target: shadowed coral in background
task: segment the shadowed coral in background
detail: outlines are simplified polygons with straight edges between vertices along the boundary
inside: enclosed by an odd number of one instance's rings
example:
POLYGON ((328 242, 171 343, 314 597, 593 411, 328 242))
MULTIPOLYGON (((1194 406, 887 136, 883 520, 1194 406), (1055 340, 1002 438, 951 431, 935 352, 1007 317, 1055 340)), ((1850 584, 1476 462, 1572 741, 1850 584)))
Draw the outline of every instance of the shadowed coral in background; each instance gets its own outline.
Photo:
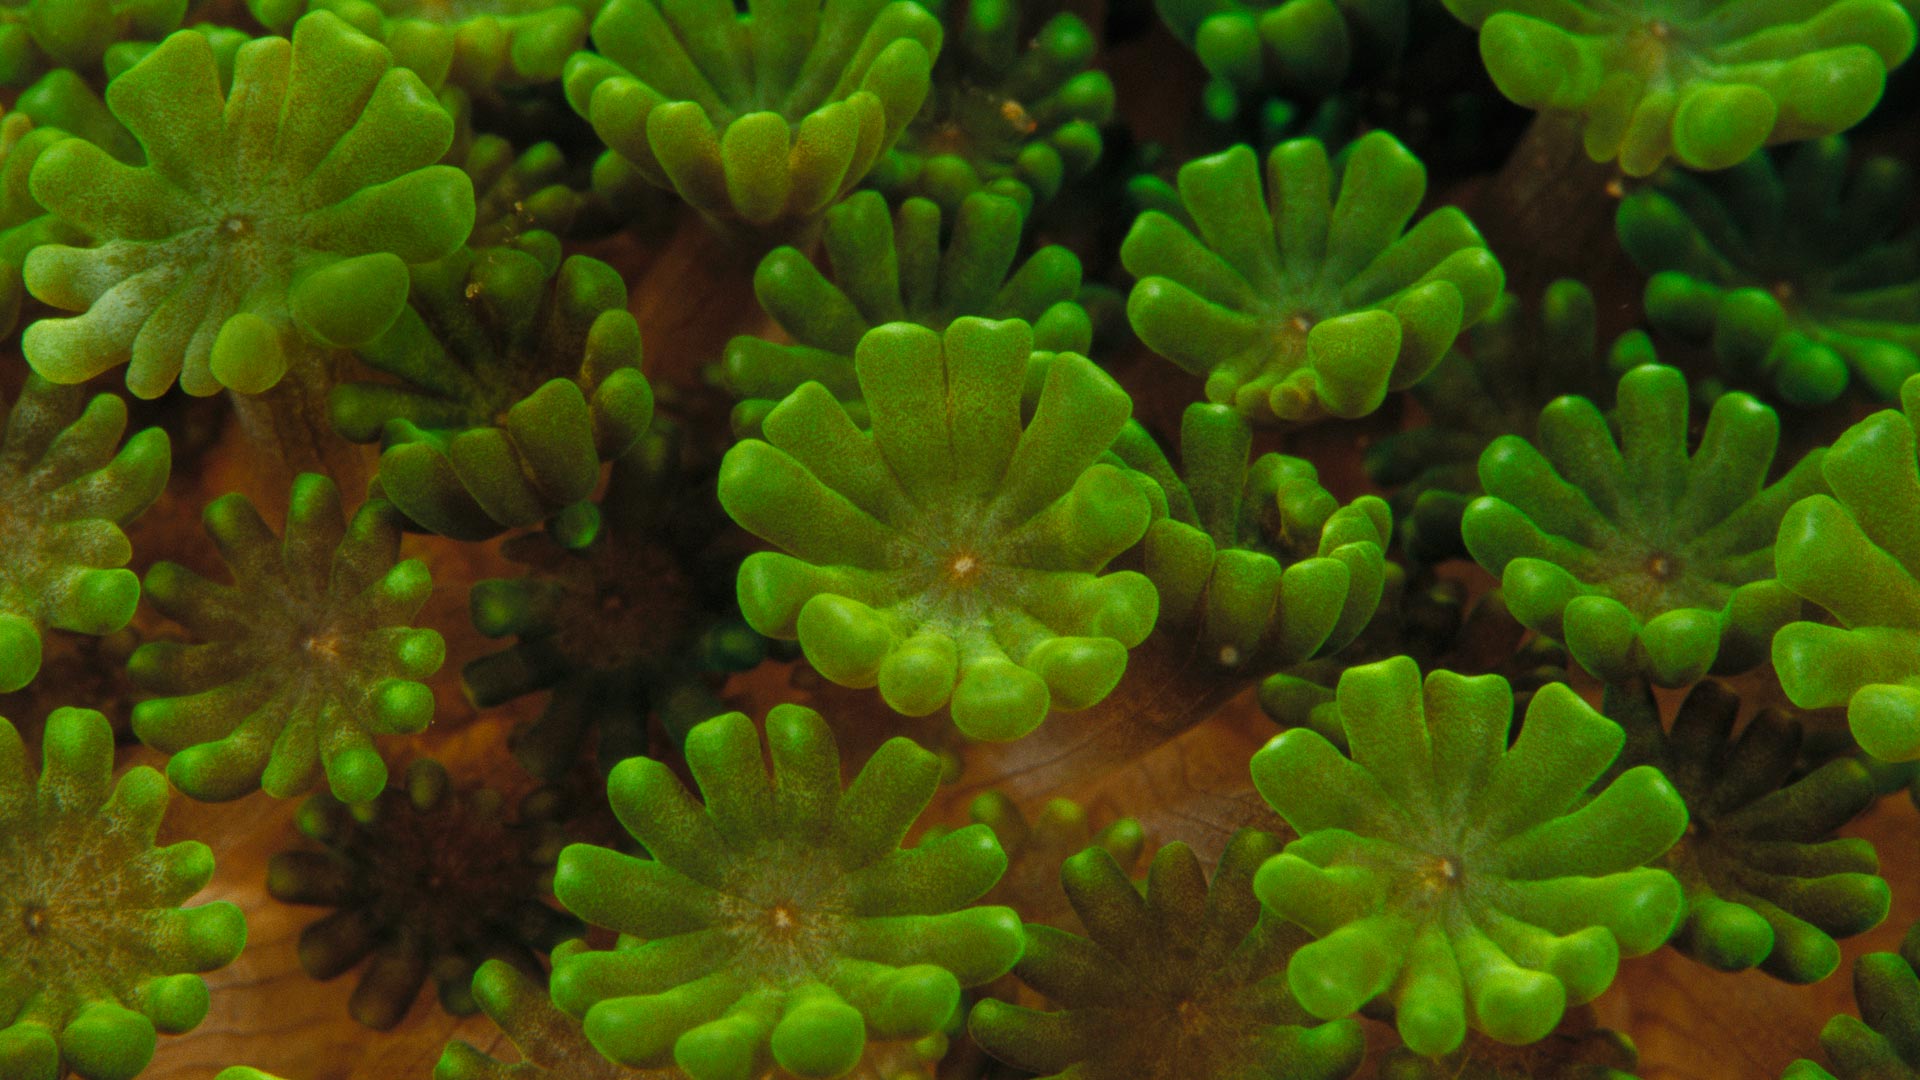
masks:
POLYGON ((1020 1068, 1059 1080, 1342 1080, 1356 1072, 1365 1048, 1358 1022, 1344 1019, 1322 1024, 1303 1010, 1286 986, 1285 965, 1308 935, 1264 914, 1250 884, 1263 861, 1281 849, 1276 837, 1244 829, 1230 840, 1210 883, 1190 848, 1178 842, 1162 847, 1152 861, 1143 895, 1105 849, 1094 847, 1068 859, 1060 871, 1064 888, 1089 937, 1029 923, 1028 948, 1015 972, 1055 1008, 1045 1013, 990 998, 975 1007, 969 1028, 990 1054, 1020 1068))
POLYGON ((1033 349, 1086 354, 1092 342, 1092 323, 1076 300, 1082 280, 1079 260, 1057 244, 1035 251, 1015 269, 1024 223, 1015 203, 983 192, 968 196, 950 216, 926 199, 907 198, 890 217, 884 198, 862 191, 837 204, 826 216, 824 244, 832 281, 794 247, 777 248, 761 261, 753 281, 760 303, 793 341, 783 344, 744 334, 728 343, 722 374, 728 389, 742 399, 732 414, 735 432, 757 436, 767 413, 804 382, 816 380, 840 400, 860 427, 870 423, 854 363, 856 348, 867 331, 886 323, 907 322, 943 333, 957 317, 1019 318, 1033 325, 1033 349))
POLYGON ((583 931, 580 923, 540 902, 540 878, 550 872, 559 837, 557 822, 508 816, 500 793, 488 788, 458 789, 439 763, 420 759, 409 767, 403 787, 391 788, 369 803, 350 807, 323 793, 310 797, 295 818, 299 832, 325 849, 282 852, 269 861, 267 887, 275 900, 339 909, 302 930, 299 943, 300 964, 314 979, 332 979, 372 956, 348 1002, 353 1019, 374 1030, 390 1030, 405 1016, 430 975, 443 1009, 460 1016, 479 1008, 471 989, 477 967, 487 960, 503 960, 529 975, 542 972, 536 955, 583 931))
POLYGON ((1894 158, 1870 157, 1849 173, 1847 142, 1833 136, 1776 155, 1756 154, 1720 177, 1702 178, 1674 170, 1622 201, 1615 221, 1621 243, 1643 269, 1653 273, 1645 288, 1646 317, 1658 331, 1711 345, 1720 365, 1719 378, 1704 387, 1710 397, 1724 384, 1755 386, 1797 406, 1821 405, 1836 399, 1852 384, 1879 400, 1894 400, 1903 381, 1920 370, 1920 230, 1899 231, 1915 190, 1907 167, 1894 158))

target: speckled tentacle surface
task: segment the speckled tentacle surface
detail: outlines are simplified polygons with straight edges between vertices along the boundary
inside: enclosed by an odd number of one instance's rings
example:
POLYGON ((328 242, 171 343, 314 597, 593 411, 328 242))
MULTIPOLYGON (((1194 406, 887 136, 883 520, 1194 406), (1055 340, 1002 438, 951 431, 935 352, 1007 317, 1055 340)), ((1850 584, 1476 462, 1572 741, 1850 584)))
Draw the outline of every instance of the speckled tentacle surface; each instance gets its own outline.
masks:
POLYGON ((31 365, 47 378, 72 384, 125 364, 127 386, 137 397, 157 397, 177 382, 190 394, 264 392, 293 365, 316 368, 329 350, 365 344, 390 327, 406 303, 409 265, 444 257, 466 238, 473 220, 472 181, 452 166, 436 165, 452 137, 452 120, 413 73, 393 66, 389 52, 327 11, 302 19, 288 38, 250 40, 235 53, 231 92, 224 86, 212 41, 198 31, 177 32, 109 86, 106 103, 145 149, 145 165, 127 165, 85 139, 63 140, 35 161, 30 191, 57 220, 92 240, 88 248, 46 244, 29 254, 24 280, 36 299, 80 315, 37 321, 22 341, 31 365))
POLYGON ((333 794, 348 803, 367 803, 386 787, 387 769, 373 738, 420 731, 433 717, 433 696, 422 680, 438 669, 445 655, 439 633, 407 626, 432 589, 428 571, 418 559, 399 559, 400 519, 389 503, 372 499, 347 518, 332 480, 305 473, 294 481, 285 532, 277 538, 247 498, 233 493, 210 503, 202 518, 233 579, 226 585, 170 561, 154 564, 144 584, 151 603, 193 633, 196 642, 156 641, 142 646, 128 661, 135 684, 156 695, 135 707, 132 726, 145 743, 173 754, 167 774, 190 797, 213 801, 238 798, 260 787, 279 798, 304 794, 324 773, 333 794))
POLYGON ((144 1069, 155 1052, 157 1033, 180 1034, 198 1026, 210 1008, 209 989, 197 973, 223 968, 239 954, 247 937, 241 909, 225 900, 187 908, 180 906, 210 882, 215 864, 208 846, 192 839, 157 848, 155 841, 170 793, 163 775, 139 765, 113 780, 113 734, 105 716, 89 710, 62 709, 49 716, 42 742, 43 765, 36 779, 17 730, 0 718, 0 958, 0 1073, 12 1080, 54 1080, 69 1073, 87 1080, 129 1080, 144 1069))
POLYGON ((835 740, 818 713, 782 704, 767 717, 765 743, 774 774, 765 772, 761 735, 742 713, 717 717, 687 736, 687 758, 705 803, 694 800, 665 764, 635 757, 615 768, 608 789, 620 820, 653 857, 638 858, 587 845, 571 845, 561 856, 554 889, 568 909, 624 935, 625 948, 570 954, 555 969, 552 997, 564 1011, 583 1018, 589 1040, 615 1061, 638 1067, 676 1065, 695 1080, 756 1075, 775 1065, 802 1079, 840 1077, 859 1065, 871 1040, 939 1040, 959 1005, 961 988, 995 979, 1011 968, 1025 943, 1018 917, 1008 908, 966 906, 992 886, 1005 868, 1005 856, 987 826, 975 824, 913 848, 897 846, 937 785, 939 759, 902 738, 887 741, 842 791, 835 740))

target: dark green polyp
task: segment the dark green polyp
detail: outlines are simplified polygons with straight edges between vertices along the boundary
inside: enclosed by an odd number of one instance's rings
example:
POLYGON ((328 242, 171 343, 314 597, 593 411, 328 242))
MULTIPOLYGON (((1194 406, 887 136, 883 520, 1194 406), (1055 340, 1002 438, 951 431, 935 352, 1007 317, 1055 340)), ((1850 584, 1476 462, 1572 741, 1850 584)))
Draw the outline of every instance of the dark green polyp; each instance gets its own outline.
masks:
POLYGON ((1647 317, 1656 331, 1711 348, 1719 364, 1717 383, 1749 388, 1799 407, 1827 404, 1853 388, 1878 401, 1896 401, 1903 380, 1920 371, 1920 231, 1902 229, 1903 211, 1916 191, 1907 166, 1892 157, 1872 157, 1849 166, 1848 143, 1836 135, 1770 154, 1756 154, 1721 176, 1704 177, 1673 170, 1621 202, 1616 225, 1622 245, 1651 276, 1643 296, 1647 317))
POLYGON ((1756 968, 1792 984, 1822 980, 1839 966, 1841 955, 1836 939, 1870 931, 1887 917, 1891 900, 1889 885, 1878 876, 1878 859, 1871 841, 1834 834, 1872 806, 1877 793, 1867 767, 1856 757, 1838 757, 1801 776, 1801 725, 1768 709, 1751 718, 1736 740, 1732 734, 1740 703, 1736 694, 1715 681, 1698 684, 1680 704, 1668 731, 1651 692, 1643 688, 1609 687, 1603 709, 1627 731, 1627 744, 1615 769, 1647 763, 1661 770, 1686 802, 1693 829, 1656 863, 1673 871, 1687 893, 1687 914, 1675 936, 1674 947, 1719 970, 1756 968))
POLYGON ((755 295, 790 341, 742 335, 728 343, 722 374, 727 388, 741 400, 733 412, 733 427, 740 434, 758 434, 767 413, 804 382, 817 382, 831 392, 863 428, 870 422, 854 365, 854 353, 863 335, 877 326, 904 321, 943 333, 955 318, 1020 319, 1032 324, 1035 351, 1088 353, 1093 326, 1077 299, 1081 284, 1080 261, 1064 247, 1050 244, 1019 261, 1023 221, 1018 205, 1006 197, 982 192, 967 196, 951 214, 929 199, 909 197, 892 212, 878 193, 860 191, 833 207, 825 217, 824 246, 830 278, 795 247, 780 247, 763 258, 754 276, 755 295))
POLYGON ((1686 378, 1675 368, 1642 364, 1620 378, 1616 410, 1618 436, 1595 404, 1578 396, 1561 397, 1542 410, 1536 445, 1513 434, 1496 439, 1482 454, 1478 471, 1486 494, 1468 506, 1461 527, 1466 546, 1480 565, 1502 578, 1507 602, 1523 624, 1566 645, 1573 658, 1596 677, 1613 684, 1642 676, 1664 686, 1688 685, 1708 673, 1737 674, 1765 662, 1775 631, 1800 615, 1801 599, 1775 576, 1775 531, 1795 500, 1825 488, 1817 449, 1768 484, 1781 422, 1773 410, 1746 394, 1727 394, 1716 401, 1691 454, 1686 378))
POLYGON ((1168 511, 1150 525, 1140 547, 1141 568, 1160 594, 1160 630, 1194 642, 1221 668, 1260 673, 1336 652, 1353 641, 1376 611, 1385 578, 1384 554, 1392 524, 1384 501, 1367 495, 1344 506, 1320 485, 1314 467, 1305 460, 1269 453, 1248 461, 1253 436, 1246 420, 1227 406, 1195 403, 1183 413, 1180 470, 1177 474, 1145 429, 1130 423, 1115 443, 1115 453, 1131 467, 1155 479, 1164 494, 1168 511))
POLYGON ((547 234, 529 234, 515 244, 460 251, 445 259, 412 267, 409 302, 388 330, 356 352, 391 381, 350 382, 334 388, 329 403, 334 428, 352 441, 382 443, 378 480, 383 495, 420 528, 458 540, 482 540, 512 528, 530 527, 593 496, 603 465, 629 450, 646 432, 653 414, 653 392, 642 372, 639 324, 627 309, 627 288, 617 270, 582 254, 559 260, 559 245, 547 234))
POLYGON ((989 1054, 1015 1067, 1055 1080, 1344 1080, 1355 1073, 1365 1050, 1360 1023, 1348 1018, 1322 1023, 1300 1006, 1286 986, 1284 972, 1292 954, 1309 939, 1305 932, 1263 915, 1251 883, 1261 864, 1282 847, 1276 837, 1248 828, 1232 836, 1210 881, 1192 850, 1177 841, 1157 851, 1142 890, 1103 847, 1090 847, 1068 858, 1060 870, 1062 885, 1088 936, 1043 925, 1027 925, 1028 946, 1015 973, 1048 1003, 1044 1011, 989 997, 974 1007, 968 1029, 989 1054))
POLYGON ((41 665, 43 637, 50 628, 100 636, 118 631, 132 620, 140 593, 139 577, 126 566, 133 552, 123 529, 154 501, 165 487, 171 465, 170 443, 164 430, 148 427, 121 443, 127 422, 127 405, 112 394, 89 395, 84 388, 57 385, 30 373, 5 417, 0 449, 0 546, 7 552, 0 564, 0 692, 13 692, 32 682, 41 665))

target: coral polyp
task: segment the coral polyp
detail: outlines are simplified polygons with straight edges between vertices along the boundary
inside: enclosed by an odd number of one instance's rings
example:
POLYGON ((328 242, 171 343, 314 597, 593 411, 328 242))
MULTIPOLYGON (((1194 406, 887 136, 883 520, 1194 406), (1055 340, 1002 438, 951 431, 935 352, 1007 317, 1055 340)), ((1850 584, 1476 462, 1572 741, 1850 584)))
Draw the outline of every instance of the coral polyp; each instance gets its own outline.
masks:
POLYGON ((0 905, 0 1080, 1174 1080, 1920 1080, 1920 930, 1890 953, 1915 914, 1920 785, 1920 0, 0 0, 0 348, 0 704, 0 905))
POLYGON ((862 432, 820 383, 805 383, 764 420, 767 441, 745 440, 728 453, 719 480, 720 499, 737 522, 789 552, 755 554, 740 567, 740 602, 748 622, 765 635, 798 640, 817 669, 843 686, 877 687, 890 707, 914 717, 950 704, 954 724, 973 738, 1011 739, 1032 731, 1052 708, 1084 709, 1106 696, 1122 676, 1128 650, 1147 637, 1158 609, 1154 587, 1138 572, 1099 573, 1109 560, 1141 538, 1151 513, 1143 479, 1097 459, 1127 419, 1131 402, 1114 382, 1084 357, 1062 353, 1050 363, 1030 423, 1021 423, 1021 399, 1034 338, 1025 322, 956 319, 943 336, 911 324, 891 323, 862 337, 854 362, 872 415, 873 433, 862 432))
POLYGON ((268 892, 279 901, 337 909, 304 929, 298 942, 301 965, 315 979, 332 979, 371 957, 348 1002, 354 1020, 376 1030, 390 1029, 405 1016, 430 975, 442 1007, 455 1014, 473 1013, 478 1006, 470 988, 479 966, 490 959, 510 963, 523 972, 540 972, 536 954, 582 932, 579 923, 539 901, 537 883, 551 868, 558 826, 556 822, 510 816, 501 793, 485 788, 458 790, 439 763, 421 759, 409 767, 402 786, 389 789, 370 802, 351 807, 324 793, 310 797, 295 818, 300 832, 322 850, 300 849, 275 855, 268 865, 268 892))
POLYGON ((240 908, 224 900, 185 909, 179 905, 207 886, 215 870, 208 846, 192 839, 161 847, 154 844, 170 794, 164 776, 142 765, 113 780, 113 736, 105 716, 88 710, 62 709, 49 716, 43 738, 43 766, 35 779, 17 729, 0 718, 0 941, 0 1071, 11 1080, 54 1080, 70 1073, 88 1080, 132 1080, 155 1053, 156 1033, 179 1034, 197 1026, 211 1007, 208 988, 198 974, 226 966, 241 952, 247 928, 240 908))
POLYGON ((128 667, 137 686, 157 695, 135 706, 133 724, 142 741, 173 754, 167 775, 190 796, 211 801, 238 798, 260 787, 279 798, 303 794, 324 774, 334 795, 349 803, 367 803, 386 786, 387 769, 372 736, 417 732, 431 720, 433 695, 420 680, 438 670, 445 653, 439 633, 405 625, 432 589, 427 570, 418 560, 399 560, 399 518, 389 503, 373 499, 346 518, 337 486, 323 476, 305 473, 294 481, 284 536, 276 537, 247 498, 233 493, 208 505, 203 521, 232 574, 232 584, 217 583, 174 563, 158 562, 144 582, 152 604, 205 640, 194 643, 151 641, 133 654, 128 667))
POLYGON ((1008 908, 967 906, 996 882, 1007 862, 990 829, 976 824, 910 849, 898 846, 937 784, 939 759, 904 738, 885 743, 843 792, 834 737, 818 713, 786 704, 768 714, 764 744, 775 774, 764 772, 762 738, 750 719, 737 712, 705 722, 687 735, 687 757, 705 803, 696 802, 661 762, 634 757, 614 769, 608 790, 620 820, 653 857, 640 858, 579 844, 562 852, 554 887, 563 904, 589 921, 621 932, 626 948, 569 954, 554 971, 553 997, 563 1010, 584 1018, 588 1039, 612 1059, 637 1068, 675 1064, 697 1080, 753 1075, 773 1065, 802 1078, 842 1077, 863 1059, 869 1039, 915 1040, 941 1033, 959 1005, 961 988, 989 981, 1011 969, 1025 942, 1017 916, 1008 908))
POLYGON ((24 277, 35 298, 81 315, 35 322, 22 342, 34 370, 56 381, 73 384, 125 363, 127 388, 138 397, 158 397, 177 381, 190 394, 263 393, 293 367, 319 379, 330 349, 364 344, 389 328, 407 300, 407 265, 443 257, 464 241, 473 220, 472 182, 456 168, 434 164, 452 139, 452 121, 411 72, 394 68, 388 52, 325 11, 300 20, 291 40, 268 37, 247 43, 236 56, 232 90, 223 86, 208 36, 191 31, 177 33, 109 86, 107 103, 140 142, 148 162, 130 167, 84 139, 65 140, 35 162, 32 193, 55 217, 92 241, 91 247, 44 245, 30 255, 24 277), (231 147, 224 155, 203 152, 213 145, 231 147))

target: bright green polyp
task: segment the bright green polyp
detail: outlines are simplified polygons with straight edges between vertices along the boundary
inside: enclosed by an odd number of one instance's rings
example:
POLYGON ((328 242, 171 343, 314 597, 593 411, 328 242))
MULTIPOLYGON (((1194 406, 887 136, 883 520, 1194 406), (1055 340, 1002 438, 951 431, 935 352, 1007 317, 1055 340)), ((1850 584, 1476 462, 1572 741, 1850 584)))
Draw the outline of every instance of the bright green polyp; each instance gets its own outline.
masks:
POLYGON ((245 496, 228 494, 208 505, 202 520, 234 579, 224 585, 171 562, 155 563, 144 582, 152 605, 201 640, 194 643, 152 641, 135 650, 127 665, 135 685, 157 696, 135 705, 132 723, 143 743, 173 754, 167 774, 188 796, 209 802, 235 799, 262 788, 279 799, 304 794, 324 772, 334 796, 347 803, 366 803, 386 787, 387 769, 373 742, 375 736, 418 732, 430 722, 434 707, 431 691, 420 681, 440 668, 445 647, 437 631, 407 627, 432 588, 424 563, 399 559, 400 522, 390 503, 373 499, 347 519, 337 487, 324 476, 303 473, 293 484, 285 536, 277 538, 245 496))
POLYGON ((1895 401, 1902 383, 1920 367, 1920 234, 1902 231, 1902 209, 1915 190, 1905 165, 1889 157, 1867 158, 1849 167, 1848 143, 1838 136, 1808 142, 1787 152, 1755 155, 1720 177, 1702 178, 1675 171, 1624 199, 1616 217, 1619 240, 1642 268, 1652 274, 1644 292, 1648 320, 1663 333, 1711 346, 1726 381, 1759 387, 1793 405, 1826 405, 1854 385, 1877 400, 1895 401))
POLYGON ((1610 2, 1526 0, 1444 0, 1450 12, 1480 31, 1481 54, 1496 85, 1509 99, 1533 109, 1571 114, 1581 119, 1586 152, 1596 162, 1615 160, 1630 176, 1647 176, 1670 158, 1694 170, 1734 166, 1765 145, 1838 133, 1864 118, 1879 99, 1888 71, 1903 62, 1914 49, 1914 21, 1896 0, 1716 0, 1688 3, 1660 0, 1610 2))
POLYGON ((743 12, 726 0, 664 5, 655 0, 610 0, 592 23, 593 51, 576 53, 564 67, 566 99, 617 156, 655 185, 673 190, 707 216, 758 228, 803 221, 818 214, 858 184, 922 106, 942 36, 939 21, 910 0, 867 0, 826 6, 819 0, 773 0, 743 12))
POLYGON ((960 1003, 960 990, 1002 976, 1020 956, 1024 938, 1017 915, 1005 907, 967 907, 1000 878, 1007 860, 989 828, 975 824, 904 849, 898 846, 939 783, 939 759, 902 737, 886 742, 843 790, 834 738, 817 712, 784 704, 769 712, 764 743, 774 765, 771 779, 762 763, 762 737, 744 714, 727 714, 696 726, 686 739, 686 759, 705 803, 695 801, 664 763, 632 757, 612 771, 608 793, 620 819, 651 859, 578 843, 563 850, 553 888, 563 904, 590 922, 620 931, 626 945, 610 952, 573 951, 556 957, 551 997, 564 1012, 581 1017, 592 1045, 620 1064, 640 1069, 677 1065, 693 1080, 728 1080, 761 1075, 774 1065, 802 1078, 841 1077, 860 1062, 870 1041, 919 1039, 941 1031, 960 1003))
POLYGON ((93 239, 90 248, 48 244, 34 249, 24 270, 27 288, 44 303, 81 315, 37 321, 22 340, 33 368, 55 382, 78 383, 125 363, 127 388, 139 398, 158 397, 177 381, 189 394, 262 393, 296 364, 318 377, 329 350, 371 342, 391 325, 407 299, 407 265, 445 257, 466 239, 475 214, 471 181, 455 167, 434 164, 453 139, 453 122, 412 72, 394 67, 386 49, 325 11, 300 20, 292 40, 265 37, 243 45, 234 61, 233 91, 223 94, 214 48, 206 34, 179 32, 109 85, 107 103, 145 149, 147 165, 129 166, 84 139, 67 139, 43 152, 34 167, 31 192, 58 221, 93 239))
MULTIPOLYGON (((435 1068, 432 1080, 620 1080, 634 1076, 630 1071, 606 1058, 590 1044, 579 1021, 556 1008, 545 988, 504 960, 485 961, 473 974, 472 999, 503 1030, 520 1054, 520 1061, 510 1064, 489 1056, 465 1041, 449 1042, 435 1068)), ((579 941, 568 945, 584 947, 579 941)))
POLYGON ((1687 685, 1709 672, 1734 674, 1765 661, 1774 632, 1799 614, 1799 599, 1774 577, 1774 530, 1793 501, 1822 487, 1819 450, 1807 455, 1775 483, 1765 484, 1781 423, 1774 411, 1745 394, 1728 394, 1715 403, 1697 448, 1688 454, 1688 393, 1684 375, 1672 368, 1644 364, 1621 377, 1618 393, 1618 440, 1597 408, 1583 397, 1563 396, 1541 412, 1538 447, 1514 435, 1496 439, 1481 455, 1479 473, 1486 495, 1469 505, 1462 520, 1462 538, 1477 562, 1502 578, 1508 604, 1520 622, 1566 645, 1573 658, 1598 678, 1615 683, 1639 676, 1667 686, 1687 685))
POLYGON ((852 358, 863 334, 890 322, 910 322, 941 333, 958 317, 1019 318, 1032 324, 1036 351, 1087 353, 1092 343, 1092 322, 1077 300, 1081 284, 1080 261, 1064 247, 1049 244, 1016 265, 1024 219, 1016 202, 984 191, 967 196, 950 214, 928 199, 907 198, 890 215, 885 198, 874 192, 857 192, 825 213, 824 244, 831 280, 794 246, 775 249, 760 262, 753 281, 759 302, 791 340, 785 344, 743 334, 729 342, 724 362, 724 383, 741 400, 732 414, 735 431, 757 435, 767 412, 803 383, 814 380, 834 394, 863 427, 870 421, 852 358))
POLYGON ((1509 747, 1513 696, 1504 678, 1435 671, 1422 682, 1415 661, 1405 656, 1346 670, 1336 699, 1351 758, 1310 728, 1289 729, 1253 757, 1254 785, 1300 837, 1262 867, 1253 885, 1266 907, 1319 938, 1293 954, 1286 982, 1308 1012, 1324 1019, 1343 1018, 1380 996, 1395 1004, 1399 1034, 1415 1052, 1433 1057, 1455 1051, 1470 1027, 1501 1042, 1526 1045, 1552 1032, 1567 1006, 1592 1000, 1611 983, 1619 957, 1649 952, 1668 940, 1682 912, 1682 891, 1671 873, 1643 865, 1665 853, 1687 826, 1687 810, 1671 784, 1653 767, 1631 768, 1590 798, 1589 790, 1613 762, 1624 742, 1622 731, 1558 682, 1535 693, 1516 741, 1509 747))
POLYGON ((1796 593, 1831 613, 1840 625, 1799 621, 1783 628, 1773 642, 1773 661, 1787 696, 1802 708, 1846 707, 1855 739, 1872 756, 1893 762, 1920 758, 1920 570, 1920 541, 1913 528, 1920 510, 1920 469, 1916 463, 1915 417, 1920 417, 1920 378, 1913 378, 1902 389, 1903 411, 1882 410, 1853 426, 1829 450, 1821 469, 1833 493, 1806 498, 1795 504, 1780 524, 1778 554, 1781 581, 1796 593))
POLYGON ((568 58, 585 43, 591 13, 600 6, 593 0, 472 0, 455 5, 423 0, 246 0, 254 16, 276 33, 285 33, 302 13, 328 9, 392 51, 397 65, 413 70, 431 88, 451 83, 479 96, 498 96, 500 89, 556 82, 568 58))
POLYGON ((805 383, 764 418, 765 440, 744 440, 726 454, 719 480, 720 501, 738 523, 784 551, 752 554, 739 569, 738 596, 747 622, 763 635, 798 640, 811 663, 832 682, 878 688, 890 707, 908 715, 926 715, 947 704, 959 730, 977 739, 1012 739, 1030 732, 1052 708, 1080 709, 1100 701, 1121 678, 1127 655, 1152 630, 1159 602, 1151 581, 1134 571, 1100 575, 1108 561, 1140 540, 1151 514, 1144 478, 1098 460, 1128 418, 1131 401, 1112 379, 1080 355, 1061 353, 1050 361, 1030 422, 1022 426, 1021 401, 1033 343, 1027 323, 955 320, 943 334, 903 322, 880 327, 861 339, 853 362, 872 422, 863 432, 825 386, 805 383))
POLYGON ((123 42, 155 41, 177 29, 187 12, 189 0, 15 0, 0 7, 0 85, 20 88, 50 69, 70 68, 98 72, 110 49, 123 42))
POLYGON ((1289 421, 1367 415, 1379 407, 1388 392, 1410 386, 1437 364, 1463 328, 1479 320, 1500 296, 1504 275, 1471 223, 1457 208, 1445 207, 1406 228, 1425 193, 1425 167, 1391 135, 1375 131, 1345 151, 1339 177, 1324 145, 1310 138, 1283 143, 1268 155, 1264 192, 1255 155, 1246 145, 1185 164, 1179 172, 1179 193, 1197 233, 1158 210, 1140 215, 1121 248, 1122 261, 1139 280, 1128 298, 1128 317, 1143 343, 1189 372, 1204 377, 1206 397, 1258 421, 1289 421))
POLYGON ((209 848, 196 841, 153 846, 169 795, 166 780, 151 768, 135 767, 113 782, 113 735, 105 716, 89 710, 57 709, 48 718, 43 739, 43 766, 36 781, 29 772, 24 744, 12 724, 0 718, 0 957, 0 1068, 10 1079, 47 1080, 69 1073, 87 1080, 132 1080, 152 1059, 158 1033, 178 1034, 197 1026, 208 1012, 208 992, 197 974, 230 964, 245 944, 245 921, 238 907, 225 901, 189 908, 178 906, 208 884, 215 868, 209 848))
POLYGON ((1130 423, 1114 447, 1117 456, 1159 483, 1169 511, 1150 525, 1141 545, 1142 567, 1160 596, 1160 629, 1192 640, 1223 668, 1261 673, 1344 649, 1364 628, 1380 602, 1386 574, 1384 554, 1392 524, 1384 501, 1366 496, 1344 506, 1320 485, 1313 465, 1301 459, 1268 453, 1248 462, 1253 435, 1245 419, 1227 406, 1195 403, 1184 412, 1181 431, 1182 470, 1177 474, 1145 429, 1130 423))
POLYGON ((0 443, 0 607, 0 693, 18 690, 32 682, 40 667, 43 635, 51 628, 96 635, 117 632, 132 618, 140 592, 138 577, 125 567, 133 552, 122 527, 138 516, 163 491, 170 468, 170 445, 164 430, 147 428, 121 444, 128 409, 119 398, 105 394, 90 397, 83 388, 58 386, 31 373, 5 417, 0 443))

